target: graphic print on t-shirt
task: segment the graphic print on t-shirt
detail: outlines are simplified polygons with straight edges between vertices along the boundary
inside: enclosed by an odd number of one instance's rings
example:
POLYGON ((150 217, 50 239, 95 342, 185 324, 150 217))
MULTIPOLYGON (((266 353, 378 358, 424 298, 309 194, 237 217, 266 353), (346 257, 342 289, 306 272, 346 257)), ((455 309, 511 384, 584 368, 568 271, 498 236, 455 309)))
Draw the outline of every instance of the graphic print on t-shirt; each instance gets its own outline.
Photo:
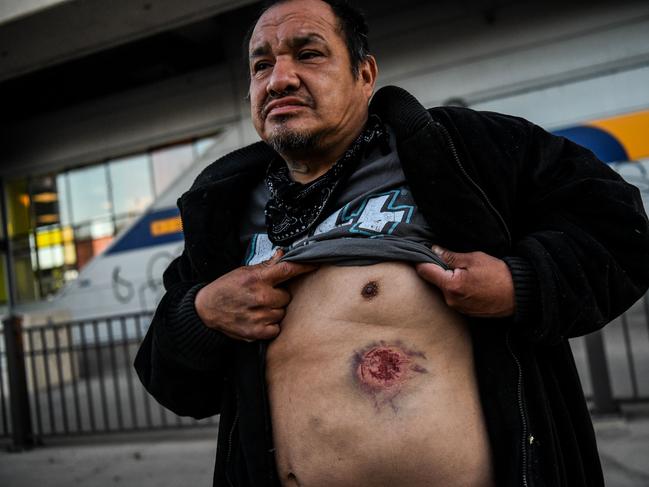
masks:
MULTIPOLYGON (((410 191, 406 186, 381 193, 366 195, 351 202, 331 214, 321 222, 307 235, 294 241, 286 251, 305 245, 309 245, 326 240, 361 237, 368 238, 380 238, 390 235, 406 237, 414 232, 411 226, 416 210, 410 191)), ((271 258, 277 247, 273 245, 265 233, 257 233, 252 236, 244 262, 246 266, 260 263, 271 258)))

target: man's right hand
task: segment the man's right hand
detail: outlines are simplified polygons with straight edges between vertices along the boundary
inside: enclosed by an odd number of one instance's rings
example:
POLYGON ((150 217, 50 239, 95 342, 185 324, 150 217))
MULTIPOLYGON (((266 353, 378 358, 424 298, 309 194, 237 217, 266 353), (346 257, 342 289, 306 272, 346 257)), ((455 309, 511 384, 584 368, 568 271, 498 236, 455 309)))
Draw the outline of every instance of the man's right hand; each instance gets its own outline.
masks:
POLYGON ((270 260, 256 265, 240 267, 220 277, 201 289, 196 295, 195 306, 197 313, 205 325, 217 330, 234 339, 249 341, 272 339, 280 333, 279 325, 285 314, 285 309, 291 299, 290 293, 285 289, 277 286, 299 275, 313 271, 318 266, 278 261, 284 253, 279 249, 270 260))

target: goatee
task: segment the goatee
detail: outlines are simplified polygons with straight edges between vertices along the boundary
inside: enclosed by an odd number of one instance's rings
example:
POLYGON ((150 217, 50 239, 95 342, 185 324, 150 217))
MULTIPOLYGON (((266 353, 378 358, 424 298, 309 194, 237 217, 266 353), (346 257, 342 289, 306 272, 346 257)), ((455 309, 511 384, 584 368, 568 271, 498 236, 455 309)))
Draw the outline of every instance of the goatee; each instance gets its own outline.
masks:
POLYGON ((316 148, 320 141, 320 134, 307 132, 308 131, 291 130, 284 127, 280 126, 268 137, 267 142, 275 151, 281 154, 304 154, 316 148))

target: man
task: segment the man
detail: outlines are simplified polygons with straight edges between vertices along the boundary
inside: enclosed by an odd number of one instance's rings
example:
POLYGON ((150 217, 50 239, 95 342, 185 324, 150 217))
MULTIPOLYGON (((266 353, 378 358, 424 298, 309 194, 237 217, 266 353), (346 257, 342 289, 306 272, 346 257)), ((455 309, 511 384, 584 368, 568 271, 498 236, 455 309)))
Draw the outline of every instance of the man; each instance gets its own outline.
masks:
POLYGON ((602 327, 640 297, 649 283, 649 229, 638 192, 587 151, 518 118, 449 107, 426 110, 407 92, 394 87, 381 90, 371 100, 378 68, 367 47, 367 28, 361 16, 343 1, 288 0, 272 3, 257 19, 249 41, 251 115, 262 141, 228 155, 207 168, 179 201, 185 234, 185 250, 163 275, 166 290, 135 363, 142 381, 159 402, 178 414, 199 418, 221 413, 214 484, 237 486, 293 485, 308 486, 603 486, 594 435, 567 339, 602 327))

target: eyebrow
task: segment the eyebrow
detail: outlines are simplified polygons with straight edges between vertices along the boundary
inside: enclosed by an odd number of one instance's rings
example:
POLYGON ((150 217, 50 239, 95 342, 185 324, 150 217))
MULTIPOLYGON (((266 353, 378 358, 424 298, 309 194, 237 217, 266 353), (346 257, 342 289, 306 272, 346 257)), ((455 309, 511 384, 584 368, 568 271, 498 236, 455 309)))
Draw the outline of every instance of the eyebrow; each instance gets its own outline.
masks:
MULTIPOLYGON (((312 43, 326 44, 326 41, 324 37, 317 33, 308 33, 310 34, 301 35, 290 38, 287 43, 289 47, 296 49, 312 43)), ((269 54, 271 50, 269 42, 266 42, 250 50, 249 59, 265 56, 269 54)))

